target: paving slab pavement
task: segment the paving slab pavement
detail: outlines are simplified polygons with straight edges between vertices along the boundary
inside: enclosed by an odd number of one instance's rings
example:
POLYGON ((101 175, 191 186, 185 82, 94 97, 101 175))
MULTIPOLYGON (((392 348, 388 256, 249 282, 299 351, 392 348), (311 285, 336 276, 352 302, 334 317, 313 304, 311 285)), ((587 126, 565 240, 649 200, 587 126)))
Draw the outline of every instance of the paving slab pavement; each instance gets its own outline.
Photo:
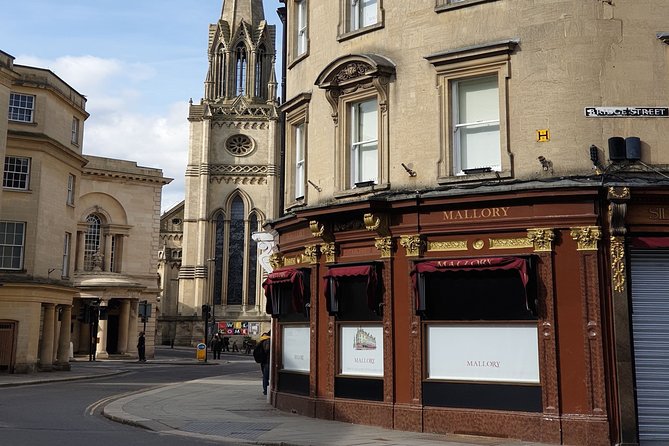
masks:
MULTIPOLYGON (((305 417, 278 410, 271 406, 263 395, 260 376, 256 379, 249 379, 248 374, 238 374, 212 377, 163 386, 122 396, 103 407, 103 415, 112 420, 162 433, 212 440, 224 445, 299 446, 541 446, 548 446, 543 444, 496 438, 455 435, 442 435, 392 430, 375 427, 305 417)), ((36 373, 24 375, 0 375, 0 387, 43 383, 56 381, 98 378, 127 372, 129 361, 71 362, 72 370, 36 373)), ((148 364, 197 364, 195 359, 169 359, 165 360, 149 360, 148 364)), ((251 361, 249 357, 226 355, 225 361, 251 361)))

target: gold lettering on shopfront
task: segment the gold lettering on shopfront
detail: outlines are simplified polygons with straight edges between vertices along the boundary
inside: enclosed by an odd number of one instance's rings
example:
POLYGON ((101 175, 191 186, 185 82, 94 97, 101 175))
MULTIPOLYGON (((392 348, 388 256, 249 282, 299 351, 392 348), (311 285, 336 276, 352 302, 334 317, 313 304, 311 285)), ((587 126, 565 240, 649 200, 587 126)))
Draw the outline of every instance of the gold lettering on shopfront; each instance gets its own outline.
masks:
POLYGON ((659 207, 655 208, 650 208, 648 209, 649 215, 649 219, 652 220, 669 220, 669 212, 667 212, 667 208, 659 207))
POLYGON ((459 210, 443 211, 443 216, 444 220, 469 220, 493 218, 507 217, 510 207, 492 207, 494 208, 473 209, 459 210))

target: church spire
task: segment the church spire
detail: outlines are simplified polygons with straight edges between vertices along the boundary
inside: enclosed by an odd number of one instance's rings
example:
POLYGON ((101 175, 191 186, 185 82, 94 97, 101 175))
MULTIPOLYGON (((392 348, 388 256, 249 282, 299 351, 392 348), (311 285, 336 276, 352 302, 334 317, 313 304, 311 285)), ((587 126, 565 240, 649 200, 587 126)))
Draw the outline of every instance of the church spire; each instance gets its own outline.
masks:
POLYGON ((223 3, 221 15, 221 20, 229 23, 232 28, 236 28, 242 19, 256 28, 265 18, 262 0, 223 0, 223 3))

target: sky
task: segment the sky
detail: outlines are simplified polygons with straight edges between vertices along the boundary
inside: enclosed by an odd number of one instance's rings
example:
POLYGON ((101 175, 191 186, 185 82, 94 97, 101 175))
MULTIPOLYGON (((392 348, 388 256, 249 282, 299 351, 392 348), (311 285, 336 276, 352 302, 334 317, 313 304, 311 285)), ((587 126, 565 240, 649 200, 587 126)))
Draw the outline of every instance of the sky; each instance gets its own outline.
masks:
MULTIPOLYGON (((184 199, 184 179, 188 149, 188 101, 198 103, 203 95, 207 64, 208 26, 220 18, 223 0, 25 0, 4 2, 0 22, 0 50, 15 57, 15 63, 49 69, 87 98, 86 110, 90 115, 84 125, 83 154, 135 161, 141 166, 163 169, 163 175, 174 180, 163 188, 162 211, 166 211, 184 199)), ((275 11, 280 5, 278 0, 263 0, 266 20, 277 27, 276 50, 280 51, 281 25, 275 11)))

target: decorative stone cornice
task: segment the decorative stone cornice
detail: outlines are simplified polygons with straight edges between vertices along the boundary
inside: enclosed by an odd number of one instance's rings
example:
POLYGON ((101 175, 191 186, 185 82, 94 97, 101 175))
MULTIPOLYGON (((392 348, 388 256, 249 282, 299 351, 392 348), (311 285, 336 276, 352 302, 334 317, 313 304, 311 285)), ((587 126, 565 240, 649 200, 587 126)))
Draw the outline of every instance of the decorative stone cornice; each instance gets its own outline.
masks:
POLYGON ((400 245, 405 248, 407 257, 417 257, 422 254, 423 242, 420 235, 416 234, 417 235, 400 235, 400 245))
POLYGON ((577 241, 577 251, 596 251, 598 248, 598 242, 601 238, 601 231, 599 227, 595 226, 585 226, 583 227, 577 227, 571 228, 571 235, 574 240, 577 241))
POLYGON ((392 258, 393 247, 394 245, 392 237, 388 236, 389 237, 383 237, 375 238, 375 246, 381 253, 382 258, 392 258))
POLYGON ((555 236, 553 229, 549 228, 533 228, 527 230, 528 234, 528 239, 533 243, 535 252, 551 252, 553 248, 553 243, 555 236))

